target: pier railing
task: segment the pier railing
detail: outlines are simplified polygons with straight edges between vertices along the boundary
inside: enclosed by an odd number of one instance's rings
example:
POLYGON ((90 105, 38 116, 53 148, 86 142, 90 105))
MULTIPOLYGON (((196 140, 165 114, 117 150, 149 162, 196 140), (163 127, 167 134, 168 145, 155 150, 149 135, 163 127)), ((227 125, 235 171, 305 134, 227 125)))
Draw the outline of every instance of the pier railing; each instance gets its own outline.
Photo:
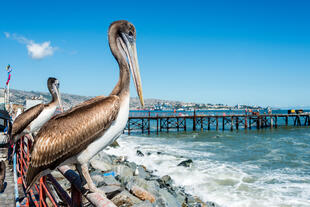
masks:
POLYGON ((146 133, 157 132, 155 133, 174 131, 218 130, 224 130, 228 129, 233 130, 245 129, 245 130, 254 128, 258 129, 267 128, 276 128, 279 126, 310 126, 310 113, 290 114, 272 114, 246 113, 242 112, 231 114, 233 113, 227 114, 223 112, 215 114, 207 114, 203 111, 175 112, 158 112, 154 111, 148 112, 142 112, 131 112, 124 132, 129 134, 134 133, 146 133))
POLYGON ((59 167, 58 170, 71 184, 71 195, 69 195, 51 174, 49 174, 40 178, 39 182, 35 183, 31 189, 28 194, 25 191, 27 187, 26 185, 25 178, 30 161, 30 153, 32 145, 31 139, 27 136, 22 137, 18 144, 14 146, 14 171, 16 206, 25 207, 31 206, 40 207, 45 206, 43 207, 51 206, 55 207, 62 206, 78 207, 82 206, 82 195, 94 206, 111 207, 116 207, 113 203, 102 195, 98 193, 92 193, 87 191, 82 185, 81 180, 78 174, 69 167, 65 166, 59 167))

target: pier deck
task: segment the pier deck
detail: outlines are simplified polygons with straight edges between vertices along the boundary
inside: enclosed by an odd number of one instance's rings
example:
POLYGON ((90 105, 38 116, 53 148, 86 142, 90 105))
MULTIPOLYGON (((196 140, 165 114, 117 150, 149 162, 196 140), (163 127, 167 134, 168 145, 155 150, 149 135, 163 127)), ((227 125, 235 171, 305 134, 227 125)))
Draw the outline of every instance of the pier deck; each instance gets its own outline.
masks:
MULTIPOLYGON (((15 202, 14 197, 15 193, 14 188, 14 184, 13 173, 8 166, 8 162, 6 160, 6 176, 5 178, 6 186, 3 193, 0 192, 0 206, 15 206, 15 202)), ((0 147, 0 158, 2 159, 7 157, 7 148, 0 147)))
POLYGON ((132 113, 129 117, 124 133, 149 133, 154 132, 158 133, 161 132, 178 131, 215 130, 224 130, 228 129, 232 131, 234 130, 245 129, 245 130, 254 128, 258 129, 267 128, 276 128, 279 126, 310 126, 310 113, 294 114, 237 114, 209 115, 198 113, 194 112, 186 114, 173 114, 149 113, 151 112, 138 114, 132 113))

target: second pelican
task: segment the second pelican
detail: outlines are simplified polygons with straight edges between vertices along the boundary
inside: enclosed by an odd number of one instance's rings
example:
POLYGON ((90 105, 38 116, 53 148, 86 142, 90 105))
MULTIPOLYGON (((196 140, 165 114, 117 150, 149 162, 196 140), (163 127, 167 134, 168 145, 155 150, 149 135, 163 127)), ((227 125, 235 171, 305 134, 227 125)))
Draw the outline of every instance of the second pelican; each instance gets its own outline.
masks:
POLYGON ((52 96, 52 100, 47 104, 39 104, 32 107, 27 110, 21 114, 15 119, 13 123, 11 132, 11 136, 10 136, 12 141, 17 142, 20 138, 22 136, 26 134, 30 134, 31 135, 42 127, 44 123, 46 123, 54 114, 56 110, 58 103, 60 108, 62 108, 61 99, 59 91, 59 82, 56 78, 50 77, 47 82, 48 89, 52 96))

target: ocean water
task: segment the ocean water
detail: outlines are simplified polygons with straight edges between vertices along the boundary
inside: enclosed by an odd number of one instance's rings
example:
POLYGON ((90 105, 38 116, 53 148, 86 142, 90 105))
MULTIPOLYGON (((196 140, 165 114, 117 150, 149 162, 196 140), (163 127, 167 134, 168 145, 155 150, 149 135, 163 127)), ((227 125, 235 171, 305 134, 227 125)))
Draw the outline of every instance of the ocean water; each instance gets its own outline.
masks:
POLYGON ((128 160, 142 164, 151 169, 159 176, 170 175, 177 185, 184 186, 186 191, 198 196, 205 201, 212 201, 226 207, 266 207, 275 206, 288 207, 293 206, 310 207, 310 128, 302 127, 298 128, 288 127, 281 127, 277 129, 253 130, 233 132, 227 131, 186 132, 176 133, 162 133, 158 135, 131 136, 123 135, 118 139, 120 147, 115 149, 110 148, 106 151, 111 154, 128 156, 128 160), (176 165, 185 159, 193 159, 193 165, 190 169, 176 165), (135 154, 138 149, 144 153, 145 157, 139 157, 135 154))

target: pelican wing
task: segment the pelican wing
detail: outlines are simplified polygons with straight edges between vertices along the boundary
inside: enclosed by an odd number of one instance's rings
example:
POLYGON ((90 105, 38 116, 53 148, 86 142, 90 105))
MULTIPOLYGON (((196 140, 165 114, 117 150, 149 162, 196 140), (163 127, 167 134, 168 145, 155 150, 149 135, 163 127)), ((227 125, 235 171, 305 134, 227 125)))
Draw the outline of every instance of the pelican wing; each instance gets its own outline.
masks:
POLYGON ((16 135, 20 133, 41 113, 44 108, 44 104, 39 104, 30 108, 18 116, 15 120, 12 127, 11 137, 13 138, 16 135))
POLYGON ((70 109, 64 113, 58 114, 58 116, 64 116, 62 115, 66 116, 66 114, 70 113, 72 111, 77 110, 75 109, 80 108, 86 105, 90 104, 99 100, 101 100, 107 96, 103 96, 103 95, 101 96, 97 96, 87 100, 74 106, 70 109))
POLYGON ((87 102, 89 104, 83 104, 65 113, 55 117, 50 120, 42 127, 37 136, 37 139, 32 150, 31 157, 31 165, 36 168, 53 164, 55 164, 54 168, 66 159, 77 154, 88 146, 88 144, 104 134, 105 131, 112 123, 115 120, 119 110, 119 98, 113 95, 108 97, 99 97, 87 102))

